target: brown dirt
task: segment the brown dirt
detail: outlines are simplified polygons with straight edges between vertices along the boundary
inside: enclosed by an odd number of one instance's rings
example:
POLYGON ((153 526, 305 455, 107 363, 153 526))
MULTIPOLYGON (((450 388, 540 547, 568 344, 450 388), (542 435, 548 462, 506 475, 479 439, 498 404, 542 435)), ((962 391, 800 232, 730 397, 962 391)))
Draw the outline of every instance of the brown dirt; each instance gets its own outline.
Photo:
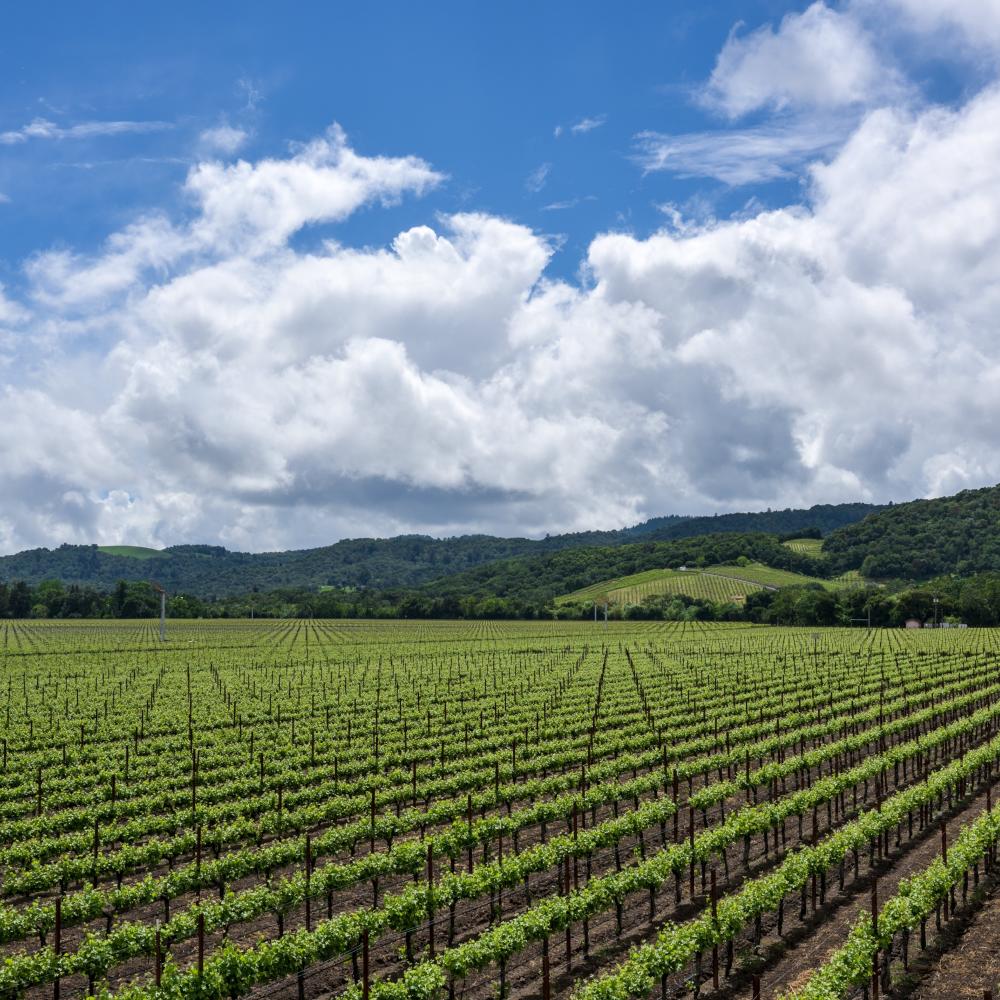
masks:
POLYGON ((981 885, 984 895, 971 899, 968 907, 963 908, 935 943, 934 952, 946 949, 943 954, 930 956, 929 968, 913 967, 912 987, 905 983, 898 993, 914 1000, 951 1000, 961 998, 980 1000, 986 990, 997 991, 1000 980, 1000 874, 996 873, 981 885))
MULTIPOLYGON (((747 972, 755 971, 761 974, 763 996, 776 996, 798 985, 844 943, 849 930, 861 911, 869 908, 872 877, 863 858, 859 879, 853 880, 849 875, 843 892, 838 892, 835 875, 829 879, 827 903, 808 914, 805 923, 798 923, 798 896, 786 899, 785 933, 779 939, 774 928, 763 939, 758 950, 748 953, 744 964, 747 972)), ((901 880, 925 868, 940 851, 939 823, 935 820, 923 831, 914 830, 914 840, 907 842, 905 837, 874 870, 878 878, 878 896, 883 902, 896 892, 901 880)), ((948 818, 950 836, 954 836, 959 826, 971 821, 985 808, 986 798, 984 790, 965 805, 957 805, 948 818)), ((721 995, 739 1000, 751 997, 750 983, 737 981, 721 995)))

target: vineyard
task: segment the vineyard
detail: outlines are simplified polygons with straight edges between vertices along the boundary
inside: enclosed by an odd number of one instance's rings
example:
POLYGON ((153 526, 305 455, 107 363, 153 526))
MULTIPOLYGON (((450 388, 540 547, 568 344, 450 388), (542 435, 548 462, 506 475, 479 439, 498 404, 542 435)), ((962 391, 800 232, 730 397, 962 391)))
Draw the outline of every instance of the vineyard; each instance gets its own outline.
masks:
POLYGON ((579 1000, 704 996, 809 1000, 859 996, 980 997, 1000 979, 1000 898, 994 780, 1000 761, 1000 634, 991 630, 804 630, 698 623, 294 621, 170 622, 166 643, 151 622, 6 623, 2 627, 0 818, 0 997, 371 999, 564 997, 579 1000))
POLYGON ((751 562, 744 565, 722 565, 699 569, 654 569, 594 584, 558 598, 556 603, 593 602, 627 605, 640 604, 644 598, 656 595, 678 594, 715 601, 742 602, 748 594, 763 589, 777 589, 784 586, 814 584, 830 589, 862 585, 861 577, 855 572, 852 578, 847 574, 832 581, 804 575, 751 562))
POLYGON ((823 556, 822 547, 822 539, 814 538, 802 538, 785 541, 783 544, 793 551, 810 556, 814 558, 820 558, 823 556))
MULTIPOLYGON (((746 594, 762 588, 759 583, 720 574, 709 574, 696 570, 680 570, 654 569, 595 584, 559 598, 556 603, 594 601, 602 603, 606 600, 612 604, 639 604, 646 596, 668 594, 684 594, 691 597, 702 597, 714 600, 742 600, 746 594)), ((726 569, 734 572, 734 566, 726 569)))

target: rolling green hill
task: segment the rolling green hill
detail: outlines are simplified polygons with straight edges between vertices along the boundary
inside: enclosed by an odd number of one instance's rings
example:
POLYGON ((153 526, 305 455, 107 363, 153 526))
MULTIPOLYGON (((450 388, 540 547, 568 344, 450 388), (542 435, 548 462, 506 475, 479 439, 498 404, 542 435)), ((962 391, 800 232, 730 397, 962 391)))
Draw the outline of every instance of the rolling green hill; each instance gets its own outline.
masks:
MULTIPOLYGON (((774 535, 721 533, 665 542, 647 542, 611 547, 591 547, 501 561, 435 581, 424 588, 429 594, 516 597, 533 601, 543 601, 571 594, 594 585, 606 587, 606 581, 617 580, 650 571, 678 570, 682 565, 694 570, 734 563, 741 555, 769 570, 785 570, 808 577, 817 577, 825 573, 826 560, 817 560, 793 551, 780 543, 774 535)), ((726 573, 737 567, 726 565, 726 573)))
POLYGON ((737 603, 742 602, 747 594, 761 588, 759 584, 701 570, 652 570, 624 577, 600 582, 556 599, 556 605, 568 604, 607 603, 611 605, 638 605, 647 597, 655 595, 678 594, 717 601, 731 600, 737 603))
POLYGON ((859 570, 865 578, 923 580, 952 573, 964 576, 983 571, 1000 571, 1000 485, 982 489, 965 491, 949 497, 898 504, 869 515, 857 523, 837 530, 824 540, 823 549, 834 571, 859 570))
MULTIPOLYGON (((46 578, 110 588, 119 580, 157 580, 170 592, 182 591, 199 596, 210 597, 287 587, 317 589, 323 585, 342 587, 411 587, 450 572, 460 571, 493 560, 557 548, 559 541, 536 542, 526 539, 498 539, 483 535, 440 540, 417 536, 404 536, 392 539, 366 539, 343 541, 323 548, 259 554, 232 552, 219 546, 185 545, 156 550, 103 551, 96 546, 61 546, 55 549, 36 549, 0 558, 0 580, 23 580, 35 584, 46 578)), ((588 544, 588 536, 564 536, 563 545, 588 544)))
MULTIPOLYGON (((747 523, 776 534, 811 528, 825 530, 855 520, 874 509, 867 505, 847 504, 814 508, 692 518, 676 515, 656 518, 627 529, 556 535, 539 540, 478 535, 441 539, 412 535, 386 539, 353 539, 318 548, 266 553, 241 553, 210 545, 178 545, 160 550, 128 546, 62 545, 54 549, 40 548, 0 557, 0 582, 22 580, 33 585, 49 578, 108 589, 119 580, 158 580, 171 592, 183 591, 203 598, 290 587, 316 590, 321 587, 382 588, 410 588, 501 561, 578 549, 628 547, 639 542, 654 544, 668 537, 694 538, 712 534, 745 532, 747 523)), ((564 589, 556 585, 550 596, 564 589)))
POLYGON ((678 594, 715 601, 730 600, 739 603, 750 593, 763 589, 776 589, 789 585, 818 584, 828 589, 837 589, 837 583, 817 577, 775 568, 759 563, 744 565, 716 565, 701 569, 656 569, 596 583, 556 599, 556 604, 599 602, 627 605, 640 604, 645 597, 666 594, 678 594))

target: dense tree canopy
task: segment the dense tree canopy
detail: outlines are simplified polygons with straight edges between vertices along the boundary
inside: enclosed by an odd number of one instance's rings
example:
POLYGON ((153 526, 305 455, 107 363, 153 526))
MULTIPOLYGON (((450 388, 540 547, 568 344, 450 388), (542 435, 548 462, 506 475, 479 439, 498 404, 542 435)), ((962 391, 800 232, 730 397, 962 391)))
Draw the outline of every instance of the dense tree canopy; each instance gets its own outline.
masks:
POLYGON ((825 540, 823 548, 836 570, 859 569, 866 578, 922 580, 950 572, 965 576, 984 571, 1000 571, 1000 486, 966 491, 951 497, 916 501, 887 508, 833 533, 825 540))

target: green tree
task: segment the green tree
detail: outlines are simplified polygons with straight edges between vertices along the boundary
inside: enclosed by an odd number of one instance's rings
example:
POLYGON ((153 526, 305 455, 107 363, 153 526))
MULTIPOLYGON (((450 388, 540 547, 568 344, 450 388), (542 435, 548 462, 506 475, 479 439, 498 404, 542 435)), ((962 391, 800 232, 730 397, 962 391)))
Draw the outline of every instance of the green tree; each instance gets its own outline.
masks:
POLYGON ((7 602, 10 615, 14 618, 26 618, 30 614, 32 606, 32 592, 24 580, 19 580, 14 582, 10 589, 7 602))

